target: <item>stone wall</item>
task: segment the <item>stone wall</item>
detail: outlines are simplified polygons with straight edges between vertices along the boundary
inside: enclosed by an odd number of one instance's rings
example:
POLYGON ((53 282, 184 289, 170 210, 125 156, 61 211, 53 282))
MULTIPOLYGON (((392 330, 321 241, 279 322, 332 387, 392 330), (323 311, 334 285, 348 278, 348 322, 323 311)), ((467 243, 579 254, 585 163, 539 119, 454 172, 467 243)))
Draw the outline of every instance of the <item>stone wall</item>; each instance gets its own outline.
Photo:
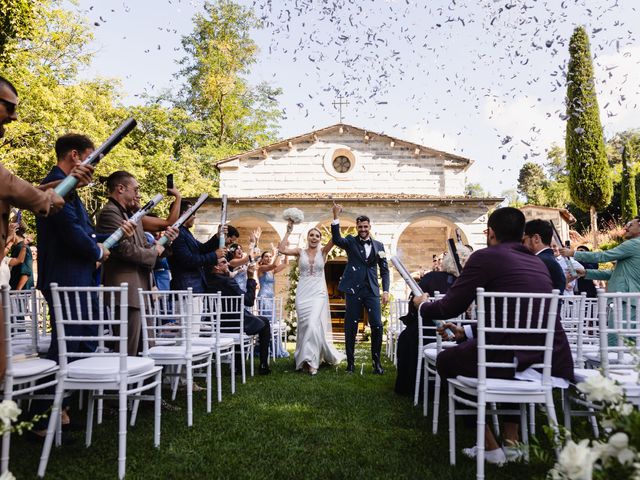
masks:
MULTIPOLYGON (((345 201, 341 226, 353 226, 355 217, 360 214, 366 214, 372 219, 372 235, 384 244, 389 256, 398 255, 411 271, 430 266, 432 255, 442 253, 446 248, 446 239, 452 237, 455 227, 461 230, 464 243, 472 245, 474 249, 486 246, 486 238, 482 232, 486 227, 486 212, 492 205, 486 205, 479 199, 461 202, 379 201, 345 201)), ((291 241, 292 246, 304 246, 306 233, 312 227, 330 225, 332 217, 330 201, 299 202, 291 201, 260 201, 242 200, 237 203, 232 200, 228 207, 228 221, 239 229, 241 234, 240 243, 247 247, 250 231, 258 226, 264 230, 260 245, 264 250, 272 242, 276 245, 285 233, 286 223, 281 217, 282 211, 293 206, 301 209, 305 214, 305 222, 295 226, 291 241)), ((201 240, 208 238, 216 231, 219 220, 219 200, 207 202, 199 211, 194 234, 201 240)), ((392 273, 395 294, 404 296, 405 290, 403 281, 392 273)), ((281 291, 287 287, 287 270, 277 276, 277 289, 281 291)))
POLYGON ((289 148, 285 146, 220 164, 220 192, 239 197, 252 197, 284 193, 371 193, 376 192, 414 194, 438 196, 454 196, 463 195, 466 181, 466 164, 458 162, 449 162, 444 154, 422 149, 417 155, 414 148, 403 143, 390 142, 387 137, 373 135, 366 141, 362 131, 345 127, 342 134, 336 129, 319 133, 316 141, 311 137, 296 140, 289 148), (351 152, 355 160, 351 170, 345 173, 337 173, 332 165, 334 151, 342 148, 351 152))

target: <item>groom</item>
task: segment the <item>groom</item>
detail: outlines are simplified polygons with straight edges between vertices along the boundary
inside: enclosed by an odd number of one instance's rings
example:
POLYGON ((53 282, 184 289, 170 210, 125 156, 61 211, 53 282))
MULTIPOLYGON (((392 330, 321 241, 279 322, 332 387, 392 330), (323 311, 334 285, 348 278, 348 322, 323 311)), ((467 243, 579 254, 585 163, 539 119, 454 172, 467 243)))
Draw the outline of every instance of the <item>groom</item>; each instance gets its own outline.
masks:
POLYGON ((359 318, 363 306, 367 308, 369 325, 371 329, 371 349, 373 369, 374 374, 384 374, 380 359, 383 330, 381 319, 380 293, 378 282, 378 267, 379 265, 383 288, 382 303, 387 305, 389 298, 389 271, 385 255, 383 243, 370 239, 370 219, 366 216, 362 215, 356 218, 357 237, 350 235, 344 238, 340 234, 339 215, 343 210, 342 206, 334 203, 332 210, 334 219, 331 226, 333 243, 347 252, 348 261, 338 287, 346 296, 345 331, 345 342, 347 358, 347 372, 354 373, 354 350, 359 318))

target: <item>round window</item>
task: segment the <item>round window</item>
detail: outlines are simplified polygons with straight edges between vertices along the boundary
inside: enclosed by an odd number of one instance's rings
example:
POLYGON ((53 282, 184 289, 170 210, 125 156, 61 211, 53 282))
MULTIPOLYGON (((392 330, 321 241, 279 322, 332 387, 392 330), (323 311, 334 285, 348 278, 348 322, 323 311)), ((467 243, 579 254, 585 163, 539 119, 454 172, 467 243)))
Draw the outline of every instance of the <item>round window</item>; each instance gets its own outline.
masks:
POLYGON ((351 167, 351 160, 347 157, 343 155, 339 155, 334 158, 333 162, 333 166, 336 171, 340 173, 345 173, 349 171, 351 167))

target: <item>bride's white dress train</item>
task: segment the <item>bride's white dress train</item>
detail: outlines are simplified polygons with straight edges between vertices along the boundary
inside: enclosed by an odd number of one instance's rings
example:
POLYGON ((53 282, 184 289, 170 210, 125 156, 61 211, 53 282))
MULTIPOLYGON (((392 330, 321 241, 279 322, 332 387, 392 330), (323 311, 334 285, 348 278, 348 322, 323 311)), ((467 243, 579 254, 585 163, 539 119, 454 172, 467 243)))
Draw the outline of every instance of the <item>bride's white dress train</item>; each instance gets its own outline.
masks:
POLYGON ((323 361, 330 364, 337 364, 345 360, 345 355, 337 350, 332 343, 332 333, 328 294, 324 274, 324 258, 319 247, 314 259, 309 258, 306 250, 301 250, 299 258, 299 267, 300 271, 296 293, 297 331, 296 349, 294 354, 296 369, 301 369, 305 363, 317 370, 323 361))

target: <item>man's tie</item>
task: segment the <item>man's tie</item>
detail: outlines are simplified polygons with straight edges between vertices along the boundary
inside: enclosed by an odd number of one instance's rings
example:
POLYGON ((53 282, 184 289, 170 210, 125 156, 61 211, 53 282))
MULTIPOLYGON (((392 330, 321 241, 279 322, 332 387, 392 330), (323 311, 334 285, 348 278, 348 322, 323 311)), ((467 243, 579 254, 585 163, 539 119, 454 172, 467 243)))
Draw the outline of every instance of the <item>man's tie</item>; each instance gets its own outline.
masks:
POLYGON ((371 239, 366 239, 368 240, 359 240, 361 244, 361 245, 365 246, 363 245, 371 245, 371 239))

